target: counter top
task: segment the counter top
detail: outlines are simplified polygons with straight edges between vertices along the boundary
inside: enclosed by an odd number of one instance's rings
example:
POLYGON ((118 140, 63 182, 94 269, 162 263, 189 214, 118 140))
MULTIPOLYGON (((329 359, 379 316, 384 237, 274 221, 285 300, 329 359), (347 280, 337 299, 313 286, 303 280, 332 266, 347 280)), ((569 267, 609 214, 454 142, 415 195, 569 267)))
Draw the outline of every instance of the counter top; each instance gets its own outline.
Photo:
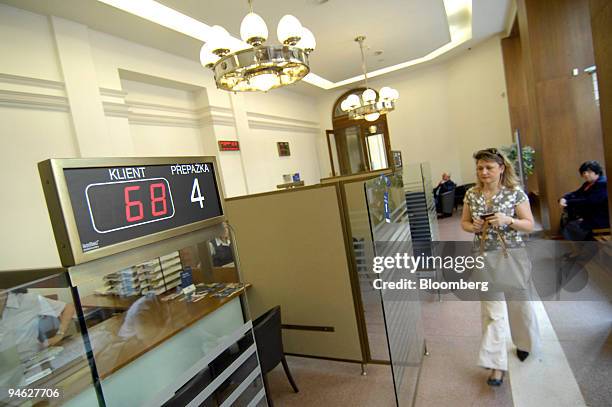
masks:
MULTIPOLYGON (((109 377, 115 372, 205 317, 240 295, 251 285, 248 284, 227 297, 214 297, 209 295, 196 302, 186 302, 180 297, 173 300, 163 301, 158 297, 149 298, 141 297, 132 302, 130 306, 123 308, 127 304, 117 297, 118 302, 114 304, 112 298, 97 302, 119 309, 126 309, 126 312, 114 316, 88 328, 89 339, 93 350, 98 376, 102 379, 109 377)), ((58 345, 64 347, 64 351, 57 357, 53 373, 33 383, 27 387, 63 388, 66 400, 92 386, 92 379, 82 340, 78 333, 61 341, 58 345)), ((95 296, 97 300, 104 300, 103 296, 95 296)), ((92 301, 86 306, 94 306, 92 301)))
POLYGON ((89 332, 99 377, 103 379, 140 356, 154 348, 219 308, 239 295, 251 285, 247 285, 228 297, 216 297, 208 296, 197 302, 188 302, 177 299, 164 302, 157 297, 153 300, 147 301, 146 297, 141 297, 141 302, 136 301, 126 313, 114 316, 90 328, 89 332))

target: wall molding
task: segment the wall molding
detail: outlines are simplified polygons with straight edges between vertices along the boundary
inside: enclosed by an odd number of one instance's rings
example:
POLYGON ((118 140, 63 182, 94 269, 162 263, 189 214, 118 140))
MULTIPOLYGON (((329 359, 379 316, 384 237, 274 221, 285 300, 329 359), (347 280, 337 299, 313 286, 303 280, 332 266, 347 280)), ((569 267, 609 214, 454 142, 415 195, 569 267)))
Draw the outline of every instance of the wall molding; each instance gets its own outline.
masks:
POLYGON ((102 102, 105 115, 110 117, 114 117, 129 118, 130 113, 129 106, 123 103, 120 103, 104 101, 102 102))
POLYGON ((175 116, 159 115, 155 114, 135 113, 130 110, 127 117, 130 124, 147 125, 161 126, 180 127, 199 129, 201 128, 201 121, 197 119, 175 116))
POLYGON ((162 126, 170 126, 200 129, 204 126, 209 125, 221 125, 235 127, 233 115, 228 115, 226 110, 221 109, 215 109, 220 113, 215 114, 212 110, 208 108, 194 109, 136 101, 128 101, 124 104, 111 102, 103 102, 104 109, 107 116, 127 118, 130 123, 141 125, 162 126))
POLYGON ((10 83, 29 86, 50 89, 61 90, 65 91, 65 84, 62 82, 52 80, 42 79, 32 77, 15 75, 4 73, 0 73, 0 82, 10 83))
POLYGON ((232 109, 223 107, 215 106, 207 106, 209 107, 204 107, 197 110, 198 116, 202 121, 203 124, 235 127, 235 118, 232 109))
POLYGON ((317 134, 320 132, 320 128, 316 127, 301 126, 297 125, 287 124, 267 121, 257 120, 248 120, 249 128, 254 129, 260 129, 278 131, 296 132, 305 133, 310 133, 317 134))
POLYGON ((126 92, 121 90, 99 87, 100 95, 110 97, 120 98, 124 98, 129 94, 126 92))
MULTIPOLYGON (((198 109, 194 109, 136 101, 126 101, 125 105, 118 103, 104 102, 105 115, 117 117, 127 117, 130 123, 142 125, 156 125, 200 128, 206 125, 214 125, 235 127, 235 121, 232 109, 216 106, 210 106, 198 109), (156 112, 163 112, 174 113, 174 115, 162 114, 156 112), (134 112, 134 109, 143 110, 147 112, 134 112)), ((251 112, 247 112, 248 123, 250 128, 277 131, 318 134, 320 130, 318 123, 296 119, 251 112)))
POLYGON ((0 106, 5 107, 22 108, 40 110, 69 112, 70 108, 68 98, 63 96, 46 95, 37 93, 12 91, 0 89, 0 106))
POLYGON ((199 110, 200 113, 198 117, 203 125, 215 125, 235 127, 235 120, 233 115, 224 115, 216 114, 212 111, 204 108, 199 110))
POLYGON ((224 114, 231 115, 233 118, 233 110, 230 108, 228 108, 217 106, 212 105, 201 109, 202 110, 208 110, 214 113, 224 114))
POLYGON ((259 113, 251 112, 247 112, 248 118, 252 118, 253 120, 266 121, 275 121, 286 122, 294 125, 298 125, 302 127, 314 127, 319 128, 319 123, 311 121, 307 121, 303 120, 286 117, 259 113))
POLYGON ((126 104, 132 109, 154 110, 158 111, 162 111, 174 113, 179 113, 194 116, 198 113, 196 109, 185 108, 167 105, 156 104, 138 101, 126 100, 126 104))
MULTIPOLYGON (((120 98, 124 103, 102 100, 105 115, 111 117, 127 118, 130 123, 142 125, 171 126, 194 128, 200 128, 207 125, 214 125, 235 127, 233 109, 219 106, 209 106, 196 109, 136 101, 124 100, 129 93, 121 90, 100 87, 99 92, 102 97, 120 98), (159 112, 173 113, 172 115, 156 113, 159 112), (139 109, 145 112, 134 112, 139 109)), ((15 91, 15 90, 0 89, 0 106, 66 112, 70 112, 69 99, 65 96, 48 95, 44 93, 15 91)), ((318 123, 286 117, 253 112, 247 112, 249 128, 276 131, 307 133, 318 133, 320 129, 318 123)), ((50 80, 0 73, 0 82, 40 88, 65 91, 64 83, 50 80)))

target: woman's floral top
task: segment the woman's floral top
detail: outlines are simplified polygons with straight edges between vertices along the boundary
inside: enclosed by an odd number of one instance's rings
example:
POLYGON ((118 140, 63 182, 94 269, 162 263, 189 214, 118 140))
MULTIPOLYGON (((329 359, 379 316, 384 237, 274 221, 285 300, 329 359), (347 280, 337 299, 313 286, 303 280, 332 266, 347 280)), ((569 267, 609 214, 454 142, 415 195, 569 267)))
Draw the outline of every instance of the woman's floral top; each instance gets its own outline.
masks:
MULTIPOLYGON (((527 196, 523 190, 519 187, 509 188, 502 186, 501 190, 495 195, 488 200, 476 185, 467 191, 463 203, 468 205, 473 219, 479 219, 481 215, 500 212, 512 217, 516 217, 516 206, 523 202, 528 200, 527 196)), ((516 247, 522 245, 522 239, 519 232, 513 229, 508 225, 498 227, 499 232, 504 239, 508 247, 516 247)), ((485 250, 491 250, 501 247, 494 227, 490 226, 485 237, 485 250)), ((482 233, 475 234, 474 243, 479 246, 482 233)))

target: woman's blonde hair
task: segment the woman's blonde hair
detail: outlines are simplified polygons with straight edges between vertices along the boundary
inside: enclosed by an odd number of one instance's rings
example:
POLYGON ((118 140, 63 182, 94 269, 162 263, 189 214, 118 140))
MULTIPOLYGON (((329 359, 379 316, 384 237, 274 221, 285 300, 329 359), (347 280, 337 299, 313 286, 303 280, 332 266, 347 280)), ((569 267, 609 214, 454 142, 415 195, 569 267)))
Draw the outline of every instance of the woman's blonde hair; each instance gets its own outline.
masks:
MULTIPOLYGON (((477 163, 480 160, 498 163, 500 166, 504 165, 504 170, 501 175, 500 180, 500 184, 510 189, 513 189, 520 185, 520 183, 515 171, 513 165, 500 151, 495 148, 490 148, 488 149, 480 150, 474 153, 473 156, 477 163)), ((484 186, 482 182, 477 176, 477 184, 480 189, 484 186)))

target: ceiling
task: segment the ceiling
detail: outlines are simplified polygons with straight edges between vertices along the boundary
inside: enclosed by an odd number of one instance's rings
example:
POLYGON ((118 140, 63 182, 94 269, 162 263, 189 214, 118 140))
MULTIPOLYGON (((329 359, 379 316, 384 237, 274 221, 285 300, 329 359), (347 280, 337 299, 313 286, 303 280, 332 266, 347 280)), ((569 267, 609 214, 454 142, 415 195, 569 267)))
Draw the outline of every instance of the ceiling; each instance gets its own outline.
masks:
MULTIPOLYGON (((311 54, 311 71, 328 81, 339 82, 361 74, 360 50, 354 39, 357 35, 366 35, 368 72, 423 57, 450 42, 449 24, 443 0, 284 0, 254 0, 254 11, 263 17, 270 33, 268 43, 278 43, 276 36, 276 27, 283 14, 293 14, 315 34, 318 48, 311 54), (376 51, 383 51, 379 56, 376 51)), ((202 41, 177 32, 95 0, 0 0, 5 3, 41 14, 58 16, 85 24, 91 28, 197 61, 202 41)), ((238 39, 241 20, 249 10, 247 0, 157 0, 162 4, 211 26, 220 24, 238 39)), ((470 46, 494 34, 504 31, 511 0, 472 0, 472 38, 462 45, 470 46)))
MULTIPOLYGON (((353 41, 355 37, 362 34, 367 37, 365 44, 373 51, 383 50, 383 54, 377 57, 368 58, 368 69, 373 70, 423 56, 450 41, 447 19, 442 0, 379 0, 375 1, 353 0, 332 0, 322 3, 315 0, 292 0, 288 1, 268 0, 255 0, 253 9, 265 19, 270 34, 269 43, 278 43, 276 36, 276 27, 281 17, 286 14, 295 15, 303 25, 313 32, 317 40, 317 50, 310 55, 311 70, 326 79, 335 82, 361 74, 361 58, 358 44, 353 41)), ((247 1, 242 0, 214 1, 188 0, 160 0, 163 4, 210 25, 217 24, 222 26, 239 39, 241 18, 249 11, 247 1)))

